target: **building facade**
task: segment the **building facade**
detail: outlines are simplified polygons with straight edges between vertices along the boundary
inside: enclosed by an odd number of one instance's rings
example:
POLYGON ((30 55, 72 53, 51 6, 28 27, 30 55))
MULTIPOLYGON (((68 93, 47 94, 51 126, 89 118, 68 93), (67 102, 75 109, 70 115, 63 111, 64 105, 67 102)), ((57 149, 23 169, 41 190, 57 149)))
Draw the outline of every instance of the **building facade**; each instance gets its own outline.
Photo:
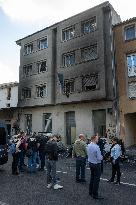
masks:
POLYGON ((127 146, 133 145, 136 144, 136 125, 135 127, 136 121, 136 18, 131 19, 118 24, 114 26, 113 30, 114 32, 115 55, 115 63, 116 69, 117 83, 118 81, 117 87, 117 91, 119 102, 118 101, 119 107, 118 114, 120 125, 119 125, 121 138, 122 138, 127 146))
POLYGON ((115 97, 114 86, 114 75, 112 39, 112 25, 120 22, 120 18, 108 1, 102 4, 67 19, 35 33, 17 41, 17 45, 21 46, 20 57, 19 80, 19 97, 18 106, 20 110, 20 127, 28 132, 41 131, 57 133, 64 136, 64 140, 68 145, 74 142, 76 136, 81 132, 89 136, 98 131, 101 136, 105 136, 106 130, 109 130, 109 134, 110 136, 114 134, 116 128, 114 118, 113 101, 115 97))
POLYGON ((0 120, 3 120, 7 125, 8 135, 12 134, 12 128, 14 129, 16 125, 17 121, 17 117, 16 115, 17 111, 18 97, 18 83, 16 82, 11 82, 13 83, 8 83, 0 84, 0 120))

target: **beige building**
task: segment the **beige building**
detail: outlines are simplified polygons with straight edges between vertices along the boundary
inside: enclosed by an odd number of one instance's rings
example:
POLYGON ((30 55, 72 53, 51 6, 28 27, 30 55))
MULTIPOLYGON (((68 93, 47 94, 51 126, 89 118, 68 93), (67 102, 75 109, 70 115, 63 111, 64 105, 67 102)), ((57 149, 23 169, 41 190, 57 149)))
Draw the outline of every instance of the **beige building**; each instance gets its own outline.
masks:
POLYGON ((97 132, 104 137, 107 129, 109 137, 116 134, 115 115, 113 101, 115 97, 114 86, 113 65, 112 60, 113 53, 112 46, 112 25, 120 22, 120 18, 108 1, 104 3, 67 19, 21 39, 16 42, 21 48, 20 53, 19 84, 19 99, 18 104, 19 110, 20 128, 23 129, 29 133, 41 131, 57 133, 64 136, 64 140, 67 144, 71 144, 79 133, 83 133, 89 136, 97 132))
POLYGON ((113 31, 114 29, 114 33, 115 53, 116 75, 118 84, 117 85, 117 94, 119 101, 119 116, 118 114, 120 124, 119 129, 120 133, 120 137, 124 140, 125 144, 128 146, 136 144, 136 18, 132 18, 132 19, 125 21, 114 26, 113 31))

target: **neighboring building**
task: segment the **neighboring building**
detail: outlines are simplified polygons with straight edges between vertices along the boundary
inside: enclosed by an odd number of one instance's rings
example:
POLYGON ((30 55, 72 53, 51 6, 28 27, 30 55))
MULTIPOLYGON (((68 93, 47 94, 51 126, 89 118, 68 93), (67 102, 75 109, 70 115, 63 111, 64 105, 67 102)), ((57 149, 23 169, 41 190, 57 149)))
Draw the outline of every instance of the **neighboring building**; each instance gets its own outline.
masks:
POLYGON ((12 128, 14 128, 16 125, 17 120, 15 116, 16 111, 17 113, 18 96, 18 83, 16 82, 10 82, 12 83, 8 83, 0 84, 0 120, 2 120, 7 124, 8 134, 11 134, 12 128))
POLYGON ((116 77, 117 75, 117 90, 119 101, 119 110, 120 131, 120 136, 125 142, 127 146, 131 145, 136 144, 136 18, 131 19, 118 24, 114 26, 113 30, 114 32, 115 55, 116 77))
POLYGON ((113 62, 112 58, 113 54, 112 45, 112 25, 120 22, 120 18, 108 1, 95 7, 67 19, 35 33, 17 41, 17 45, 21 46, 20 57, 19 82, 19 100, 18 105, 20 109, 20 127, 28 132, 28 133, 41 131, 58 133, 65 137, 64 141, 68 144, 71 144, 79 133, 84 133, 89 136, 98 131, 101 136, 105 136, 106 128, 112 136, 116 129, 115 125, 113 103, 115 96, 114 89, 113 62))

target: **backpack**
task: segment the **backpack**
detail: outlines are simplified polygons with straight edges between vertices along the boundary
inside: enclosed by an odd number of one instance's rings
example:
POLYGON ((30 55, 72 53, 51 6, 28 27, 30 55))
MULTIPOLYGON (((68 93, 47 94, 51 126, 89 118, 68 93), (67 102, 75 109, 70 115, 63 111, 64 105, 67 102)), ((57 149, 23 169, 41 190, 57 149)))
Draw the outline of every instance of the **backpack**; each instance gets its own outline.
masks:
POLYGON ((16 151, 16 145, 17 144, 13 143, 9 146, 9 153, 14 154, 16 151))

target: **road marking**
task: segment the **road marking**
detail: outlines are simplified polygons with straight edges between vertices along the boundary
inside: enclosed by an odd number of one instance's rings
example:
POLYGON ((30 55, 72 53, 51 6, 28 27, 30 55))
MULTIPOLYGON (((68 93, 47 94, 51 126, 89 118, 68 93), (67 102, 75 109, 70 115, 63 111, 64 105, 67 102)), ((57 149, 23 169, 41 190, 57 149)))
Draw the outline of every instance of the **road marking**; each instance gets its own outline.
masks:
POLYGON ((61 173, 63 171, 57 171, 57 173, 61 173))
POLYGON ((0 200, 0 205, 10 205, 6 203, 5 203, 1 201, 0 200))
POLYGON ((63 174, 67 174, 67 172, 62 172, 63 174))
MULTIPOLYGON (((132 184, 125 182, 121 182, 121 184, 131 186, 136 187, 136 184, 132 184)), ((101 180, 106 181, 107 181, 109 180, 105 178, 101 178, 101 180)))

